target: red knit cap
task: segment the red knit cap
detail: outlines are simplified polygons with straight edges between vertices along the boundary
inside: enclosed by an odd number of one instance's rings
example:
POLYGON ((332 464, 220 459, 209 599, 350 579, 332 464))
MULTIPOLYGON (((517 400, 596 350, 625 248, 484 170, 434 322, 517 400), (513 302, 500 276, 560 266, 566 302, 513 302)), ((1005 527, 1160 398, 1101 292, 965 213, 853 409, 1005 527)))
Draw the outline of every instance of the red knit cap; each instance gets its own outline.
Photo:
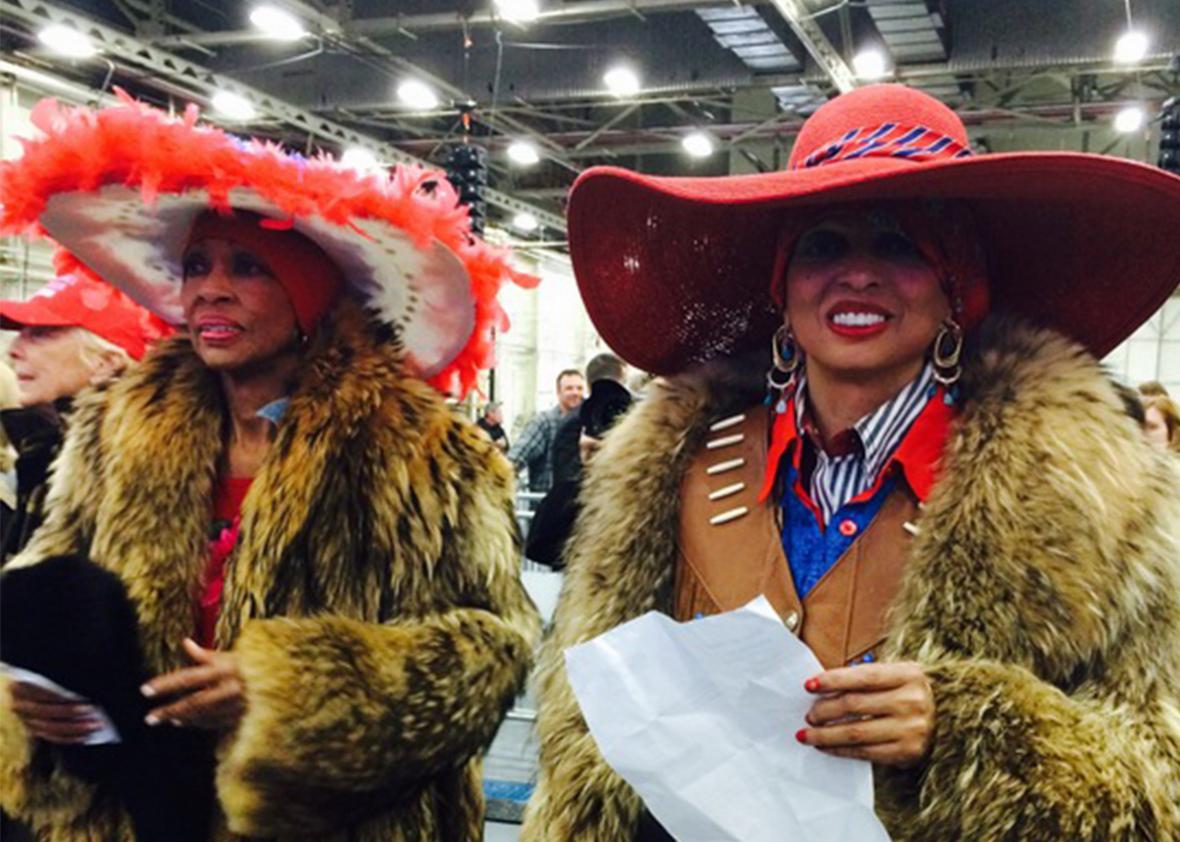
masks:
POLYGON ((195 220, 188 241, 189 247, 206 240, 217 239, 229 241, 248 249, 269 266, 291 302, 301 331, 310 335, 339 297, 344 287, 345 280, 339 267, 319 246, 284 224, 248 212, 238 211, 230 215, 210 211, 203 213, 195 220))

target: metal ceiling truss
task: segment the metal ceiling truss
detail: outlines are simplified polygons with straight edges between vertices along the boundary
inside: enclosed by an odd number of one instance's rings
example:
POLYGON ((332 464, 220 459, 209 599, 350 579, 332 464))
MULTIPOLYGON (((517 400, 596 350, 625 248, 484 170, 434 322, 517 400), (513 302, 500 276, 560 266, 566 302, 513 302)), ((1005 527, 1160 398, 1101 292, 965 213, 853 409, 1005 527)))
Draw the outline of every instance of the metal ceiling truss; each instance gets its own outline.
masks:
POLYGON ((850 91, 857 86, 854 75, 844 59, 831 43, 820 27, 814 16, 802 0, 770 0, 770 4, 777 10, 837 91, 841 93, 850 91))
MULTIPOLYGON (((457 103, 472 101, 467 92, 393 52, 364 33, 350 32, 350 20, 342 20, 322 11, 308 0, 287 0, 289 9, 311 23, 332 43, 353 54, 356 59, 364 60, 364 56, 358 56, 356 48, 360 47, 362 51, 379 57, 397 71, 418 78, 457 103)), ((481 112, 474 116, 476 120, 493 130, 508 135, 529 138, 548 153, 547 157, 576 173, 580 170, 570 161, 563 157, 561 147, 551 142, 546 135, 526 124, 504 114, 481 112)))
MULTIPOLYGON (((381 159, 396 163, 436 168, 429 163, 376 138, 359 132, 175 55, 138 37, 117 30, 70 9, 38 0, 0 0, 0 9, 5 15, 34 27, 50 23, 69 24, 88 34, 103 51, 191 89, 195 95, 207 97, 215 90, 229 90, 249 100, 262 116, 276 119, 307 135, 343 145, 356 145, 369 149, 381 159)), ((531 213, 544 225, 558 231, 565 231, 565 221, 561 216, 499 191, 490 189, 485 194, 488 203, 505 211, 531 213)))

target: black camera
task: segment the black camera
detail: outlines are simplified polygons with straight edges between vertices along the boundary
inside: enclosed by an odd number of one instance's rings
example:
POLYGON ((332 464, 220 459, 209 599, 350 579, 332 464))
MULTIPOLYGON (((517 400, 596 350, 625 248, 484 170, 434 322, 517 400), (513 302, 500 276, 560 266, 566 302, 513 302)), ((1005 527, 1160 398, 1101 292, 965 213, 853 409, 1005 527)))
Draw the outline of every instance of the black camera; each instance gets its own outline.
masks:
POLYGON ((600 379, 590 384, 590 396, 581 404, 580 417, 584 433, 592 438, 601 438, 618 419, 630 406, 633 400, 632 396, 628 390, 614 380, 600 379))

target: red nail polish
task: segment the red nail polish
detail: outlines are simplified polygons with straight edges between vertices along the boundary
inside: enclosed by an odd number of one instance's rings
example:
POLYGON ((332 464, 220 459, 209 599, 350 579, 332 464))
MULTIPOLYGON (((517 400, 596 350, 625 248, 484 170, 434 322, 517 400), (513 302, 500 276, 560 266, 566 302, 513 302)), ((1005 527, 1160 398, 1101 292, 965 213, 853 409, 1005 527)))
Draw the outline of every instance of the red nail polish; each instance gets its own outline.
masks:
POLYGON ((795 735, 796 740, 801 743, 806 743, 806 736, 807 734, 806 729, 800 729, 795 735))
POLYGON ((819 688, 819 680, 816 678, 811 678, 806 681, 804 685, 805 689, 809 692, 816 692, 819 688))

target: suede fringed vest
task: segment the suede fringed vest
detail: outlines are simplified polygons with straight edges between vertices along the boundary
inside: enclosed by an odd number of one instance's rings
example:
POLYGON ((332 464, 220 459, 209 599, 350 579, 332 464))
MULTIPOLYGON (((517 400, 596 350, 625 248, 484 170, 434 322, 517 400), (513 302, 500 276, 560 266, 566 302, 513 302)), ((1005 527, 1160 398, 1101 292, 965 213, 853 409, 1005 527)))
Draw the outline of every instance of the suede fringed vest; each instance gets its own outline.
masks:
POLYGON ((875 516, 804 599, 799 599, 783 547, 779 503, 773 495, 761 504, 757 499, 767 458, 769 414, 763 405, 754 405, 743 413, 711 424, 704 446, 691 462, 681 488, 679 547, 674 588, 674 616, 682 621, 735 609, 764 594, 787 626, 809 646, 826 669, 858 662, 875 650, 885 639, 886 615, 901 583, 915 521, 919 513, 918 501, 905 483, 898 481, 875 516))

